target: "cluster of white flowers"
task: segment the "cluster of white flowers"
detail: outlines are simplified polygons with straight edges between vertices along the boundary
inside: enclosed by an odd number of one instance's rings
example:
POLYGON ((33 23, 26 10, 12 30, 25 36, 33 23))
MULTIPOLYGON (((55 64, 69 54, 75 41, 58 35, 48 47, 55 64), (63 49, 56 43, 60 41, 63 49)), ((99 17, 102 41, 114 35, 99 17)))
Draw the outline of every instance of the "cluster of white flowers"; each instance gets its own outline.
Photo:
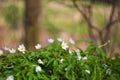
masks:
MULTIPOLYGON (((16 51, 17 50, 13 48, 9 48, 5 46, 3 49, 6 51, 9 51, 11 53, 15 53, 16 51)), ((20 46, 19 44, 18 51, 19 51, 23 53, 25 53, 25 49, 26 50, 24 45, 22 43, 20 46)), ((3 51, 2 50, 2 52, 3 52, 3 51)))
POLYGON ((15 53, 16 51, 16 49, 12 49, 14 48, 10 49, 9 50, 10 53, 15 53))
POLYGON ((75 51, 77 55, 77 59, 79 60, 83 59, 81 60, 86 60, 87 58, 87 56, 82 57, 80 54, 80 50, 78 49, 75 50, 75 51))
POLYGON ((75 51, 77 55, 77 60, 81 60, 81 58, 82 58, 80 54, 80 50, 78 49, 75 50, 75 51))
MULTIPOLYGON (((62 49, 66 50, 68 47, 69 47, 67 43, 64 42, 62 38, 57 38, 58 41, 63 43, 61 45, 62 49)), ((26 49, 24 45, 25 44, 22 44, 18 46, 18 51, 23 52, 21 53, 25 54, 26 49)), ((15 53, 16 51, 16 49, 12 48, 11 49, 5 46, 4 49, 5 51, 9 51, 11 53, 15 53)), ((41 44, 38 44, 34 46, 36 50, 41 49, 42 45, 41 47, 41 44)), ((69 41, 71 44, 75 44, 75 41, 71 38, 70 37, 69 41)), ((54 41, 54 39, 50 38, 48 40, 49 43, 53 43, 54 41)), ((1 51, 0 49, 0 55, 4 54, 3 53, 2 49, 1 51)), ((72 50, 69 50, 70 55, 72 52, 72 50)))
MULTIPOLYGON (((74 52, 70 49, 67 48, 69 48, 68 44, 64 41, 63 40, 62 38, 57 38, 58 41, 61 42, 61 47, 62 49, 67 50, 68 49, 69 50, 69 54, 72 54, 74 52)), ((77 60, 82 60, 80 59, 85 60, 89 59, 88 58, 87 56, 82 57, 80 53, 81 51, 78 49, 76 49, 75 52, 77 56, 77 60)), ((44 63, 43 62, 41 59, 38 59, 37 62, 39 65, 38 65, 35 67, 35 71, 38 72, 42 71, 42 67, 40 66, 38 66, 44 63)), ((22 44, 18 46, 18 51, 23 52, 21 53, 25 54, 26 49, 24 45, 25 44, 22 44)), ((11 53, 15 53, 16 51, 16 49, 12 48, 4 47, 4 48, 5 51, 9 51, 11 53)), ((37 44, 34 46, 36 50, 42 49, 40 48, 42 47, 41 44, 37 44)), ((14 80, 14 76, 13 75, 9 75, 11 76, 8 76, 6 80, 14 80)), ((111 69, 107 69, 106 72, 107 75, 109 75, 113 72, 112 71, 111 69)), ((71 44, 75 44, 75 41, 71 38, 70 37, 69 41, 71 44)), ((48 40, 49 43, 54 43, 54 39, 50 38, 48 40)), ((92 73, 89 71, 91 70, 86 69, 85 72, 88 74, 92 73)), ((61 65, 63 63, 64 59, 60 59, 59 62, 61 65)), ((2 55, 3 54, 3 50, 0 50, 0 55, 2 55)), ((109 66, 105 64, 103 65, 105 69, 106 68, 109 66)), ((65 71, 67 71, 67 68, 65 68, 65 71)))
MULTIPOLYGON (((12 49, 5 47, 4 50, 9 51, 11 53, 15 53, 16 51, 16 50, 12 48, 12 49)), ((0 55, 4 54, 3 53, 3 50, 0 50, 0 55)))
MULTIPOLYGON (((42 70, 41 66, 36 66, 35 71, 37 72, 42 71, 42 70)), ((38 64, 43 64, 43 61, 40 59, 37 60, 38 64)))
MULTIPOLYGON (((68 45, 68 44, 64 42, 62 38, 57 38, 58 41, 62 43, 61 44, 62 49, 67 50, 69 46, 68 45)), ((22 44, 18 46, 18 51, 23 53, 24 54, 25 54, 26 48, 24 45, 25 44, 22 44)), ((15 53, 16 51, 17 50, 13 48, 9 48, 5 46, 4 49, 5 51, 9 51, 11 53, 15 53)), ((42 71, 42 70, 41 66, 37 65, 35 68, 36 73, 37 72, 42 71)), ((36 50, 42 49, 40 48, 42 47, 41 44, 37 44, 34 46, 36 50)), ((9 75, 11 76, 8 76, 6 80, 14 80, 14 76, 13 75, 9 75)), ((71 38, 70 37, 69 41, 71 44, 75 44, 75 41, 71 38)), ((39 64, 43 64, 43 61, 40 59, 38 59, 37 63, 39 64)), ((50 38, 48 40, 49 43, 53 43, 54 41, 54 39, 50 38)), ((64 59, 60 59, 59 62, 59 63, 63 63, 64 59)), ((73 51, 69 49, 69 53, 72 54, 73 52, 73 51)), ((0 55, 4 54, 3 53, 2 49, 1 51, 0 49, 0 55)), ((67 70, 67 68, 64 69, 67 70)))
POLYGON ((11 53, 15 53, 16 51, 16 49, 12 48, 11 49, 5 46, 4 49, 5 51, 9 51, 11 53))

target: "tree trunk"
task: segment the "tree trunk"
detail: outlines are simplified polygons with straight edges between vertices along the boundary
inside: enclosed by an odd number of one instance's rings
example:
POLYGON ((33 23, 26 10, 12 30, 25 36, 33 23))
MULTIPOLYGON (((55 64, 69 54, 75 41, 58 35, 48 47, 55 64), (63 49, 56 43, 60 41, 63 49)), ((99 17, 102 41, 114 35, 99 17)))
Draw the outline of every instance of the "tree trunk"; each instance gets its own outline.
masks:
POLYGON ((25 33, 24 38, 24 43, 27 49, 30 50, 34 50, 34 45, 36 45, 39 41, 39 37, 40 33, 39 35, 40 29, 39 24, 40 26, 39 22, 39 18, 41 14, 41 0, 25 0, 25 11, 24 26, 25 33))

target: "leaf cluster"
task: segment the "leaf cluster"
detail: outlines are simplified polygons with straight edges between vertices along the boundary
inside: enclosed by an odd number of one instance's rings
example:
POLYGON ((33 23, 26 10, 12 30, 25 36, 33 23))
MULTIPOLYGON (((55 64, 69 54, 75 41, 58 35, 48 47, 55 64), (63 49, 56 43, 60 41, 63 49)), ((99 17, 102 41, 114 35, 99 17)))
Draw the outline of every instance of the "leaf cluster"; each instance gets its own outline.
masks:
POLYGON ((74 51, 73 50, 71 55, 69 52, 69 50, 65 50, 61 48, 61 44, 60 42, 56 42, 51 44, 46 47, 39 50, 33 51, 26 51, 26 54, 23 54, 19 52, 15 54, 6 53, 6 55, 1 55, 0 58, 0 80, 6 80, 6 79, 9 75, 13 75, 15 80, 119 80, 120 72, 120 60, 119 56, 117 56, 113 59, 108 58, 106 54, 101 48, 96 46, 95 44, 91 43, 85 51, 84 51, 80 49, 79 48, 80 52, 74 51), (38 72, 35 71, 36 66, 41 66, 42 70, 38 72), (37 59, 41 59, 43 62, 43 64, 39 64, 37 59), (81 57, 79 60, 78 57, 81 57), (78 54, 79 52, 79 56, 78 54))

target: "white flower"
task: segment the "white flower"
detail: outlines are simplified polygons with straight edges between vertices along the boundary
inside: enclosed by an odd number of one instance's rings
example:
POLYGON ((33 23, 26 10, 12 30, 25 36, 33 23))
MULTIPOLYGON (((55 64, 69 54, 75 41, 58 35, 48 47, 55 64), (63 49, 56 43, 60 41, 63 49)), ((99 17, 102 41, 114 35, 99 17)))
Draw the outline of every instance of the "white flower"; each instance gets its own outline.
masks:
POLYGON ((105 64, 101 65, 105 68, 107 68, 109 66, 105 64))
POLYGON ((78 49, 75 50, 76 53, 80 53, 80 50, 78 49))
POLYGON ((79 55, 77 56, 77 60, 81 60, 82 57, 79 55))
POLYGON ((69 41, 71 44, 75 44, 75 41, 71 38, 70 37, 69 41))
POLYGON ((2 49, 1 51, 0 49, 0 55, 4 54, 3 53, 2 49))
POLYGON ((22 43, 20 46, 19 44, 18 50, 24 54, 25 54, 25 50, 26 50, 24 45, 22 43))
POLYGON ((40 66, 36 66, 36 67, 35 71, 38 72, 42 70, 40 66))
POLYGON ((90 74, 90 70, 85 70, 86 73, 90 74))
POLYGON ((63 41, 61 45, 62 49, 66 50, 69 46, 67 45, 68 44, 63 41))
POLYGON ((112 71, 111 69, 107 69, 106 72, 106 74, 111 75, 112 71))
POLYGON ((4 49, 4 50, 9 51, 9 48, 5 46, 4 49))
POLYGON ((38 63, 41 64, 43 64, 43 61, 40 59, 38 59, 38 63))
POLYGON ((55 40, 51 38, 49 39, 48 40, 49 43, 53 43, 54 41, 55 40))
POLYGON ((14 76, 12 75, 10 76, 8 76, 6 80, 14 80, 14 76))
POLYGON ((72 54, 73 51, 69 49, 69 54, 72 54))
POLYGON ((38 43, 36 46, 35 44, 35 49, 40 49, 41 47, 40 43, 39 45, 38 43))
POLYGON ((67 71, 67 68, 65 68, 65 71, 67 71))
POLYGON ((81 58, 84 60, 85 60, 88 58, 86 57, 81 58))
POLYGON ((76 55, 80 55, 80 51, 81 50, 77 49, 74 51, 78 54, 76 55))
POLYGON ((12 48, 13 49, 9 49, 10 54, 11 53, 15 53, 16 51, 16 50, 12 48))
POLYGON ((80 53, 77 53, 78 56, 80 56, 80 53))
POLYGON ((63 63, 64 59, 60 59, 60 61, 58 62, 63 63))
POLYGON ((61 42, 63 41, 62 38, 57 38, 58 41, 61 42))

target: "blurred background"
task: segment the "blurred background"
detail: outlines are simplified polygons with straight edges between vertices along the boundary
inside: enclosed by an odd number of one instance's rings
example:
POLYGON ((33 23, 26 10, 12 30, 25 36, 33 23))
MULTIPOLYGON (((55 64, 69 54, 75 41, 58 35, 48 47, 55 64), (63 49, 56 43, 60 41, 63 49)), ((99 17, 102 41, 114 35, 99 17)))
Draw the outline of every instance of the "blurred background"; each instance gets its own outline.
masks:
POLYGON ((47 39, 51 38, 55 39, 60 37, 67 41, 72 38, 72 39, 76 41, 75 47, 76 45, 80 48, 84 49, 89 45, 83 40, 93 40, 97 45, 101 45, 105 46, 103 49, 109 53, 116 53, 120 51, 120 27, 119 23, 120 17, 120 5, 119 7, 120 0, 115 0, 117 1, 111 0, 0 0, 0 48, 2 48, 5 46, 16 48, 19 44, 24 43, 27 48, 32 50, 32 46, 38 43, 40 43, 43 45, 47 45, 48 43, 47 39))

